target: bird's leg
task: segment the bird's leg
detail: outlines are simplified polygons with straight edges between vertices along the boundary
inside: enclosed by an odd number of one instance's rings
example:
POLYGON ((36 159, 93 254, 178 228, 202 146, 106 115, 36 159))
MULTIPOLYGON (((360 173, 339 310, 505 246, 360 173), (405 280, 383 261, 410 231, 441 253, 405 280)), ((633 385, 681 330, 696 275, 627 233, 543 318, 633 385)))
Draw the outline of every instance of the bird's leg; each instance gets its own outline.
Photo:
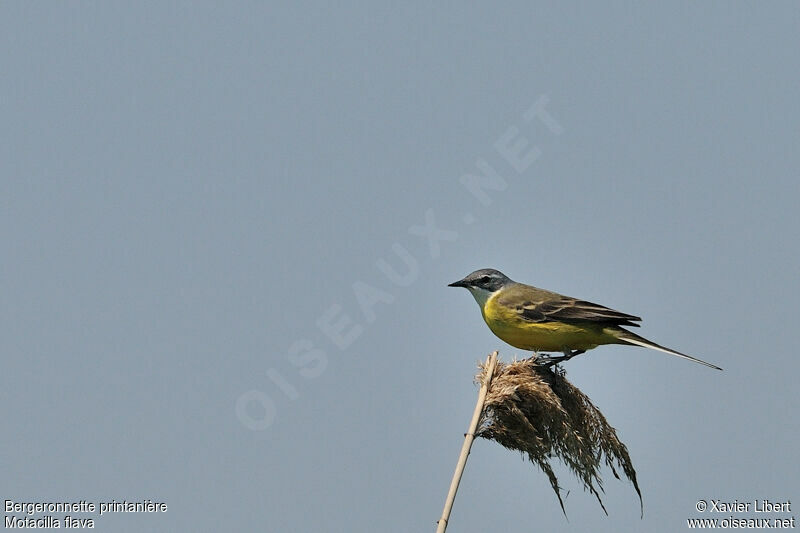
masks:
POLYGON ((578 355, 580 355, 586 352, 586 350, 569 350, 567 349, 564 351, 564 355, 562 359, 564 361, 566 361, 578 355))
POLYGON ((551 355, 547 354, 541 354, 538 352, 534 352, 534 357, 537 364, 543 366, 549 367, 557 364, 561 362, 565 358, 561 357, 555 357, 551 355))
POLYGON ((565 348, 562 356, 556 357, 549 356, 545 357, 537 357, 537 361, 541 359, 541 363, 545 366, 551 366, 559 364, 568 360, 578 355, 585 353, 586 350, 570 350, 565 348))
POLYGON ((537 364, 544 366, 550 366, 553 359, 551 355, 540 353, 537 349, 533 353, 533 358, 537 364))

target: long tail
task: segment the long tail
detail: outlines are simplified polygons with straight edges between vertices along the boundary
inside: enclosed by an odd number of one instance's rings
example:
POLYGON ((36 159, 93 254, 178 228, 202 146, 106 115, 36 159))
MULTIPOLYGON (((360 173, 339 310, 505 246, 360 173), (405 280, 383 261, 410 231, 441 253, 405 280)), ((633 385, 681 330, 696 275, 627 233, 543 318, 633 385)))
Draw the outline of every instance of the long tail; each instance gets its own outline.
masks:
POLYGON ((656 350, 683 358, 719 370, 723 370, 722 368, 702 360, 676 351, 657 344, 622 328, 619 328, 617 338, 624 344, 629 344, 636 345, 656 350))

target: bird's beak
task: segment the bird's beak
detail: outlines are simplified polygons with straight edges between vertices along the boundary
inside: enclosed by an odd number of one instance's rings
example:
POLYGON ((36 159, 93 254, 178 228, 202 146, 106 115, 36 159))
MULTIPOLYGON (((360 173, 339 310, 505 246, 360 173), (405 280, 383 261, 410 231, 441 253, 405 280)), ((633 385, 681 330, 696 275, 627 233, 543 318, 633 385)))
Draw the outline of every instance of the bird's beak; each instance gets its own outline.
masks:
POLYGON ((448 286, 451 287, 467 287, 467 284, 463 281, 465 280, 460 280, 449 284, 448 286))

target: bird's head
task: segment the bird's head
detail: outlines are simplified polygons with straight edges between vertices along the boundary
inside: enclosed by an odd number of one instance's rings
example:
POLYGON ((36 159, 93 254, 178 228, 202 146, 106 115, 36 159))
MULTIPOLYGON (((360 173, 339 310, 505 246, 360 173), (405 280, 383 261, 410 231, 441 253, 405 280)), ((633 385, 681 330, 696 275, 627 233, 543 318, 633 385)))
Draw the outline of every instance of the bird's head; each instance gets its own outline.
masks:
POLYGON ((469 290, 482 307, 488 298, 494 293, 505 286, 514 282, 498 270, 490 269, 482 269, 471 273, 464 278, 448 285, 451 287, 463 287, 469 290))

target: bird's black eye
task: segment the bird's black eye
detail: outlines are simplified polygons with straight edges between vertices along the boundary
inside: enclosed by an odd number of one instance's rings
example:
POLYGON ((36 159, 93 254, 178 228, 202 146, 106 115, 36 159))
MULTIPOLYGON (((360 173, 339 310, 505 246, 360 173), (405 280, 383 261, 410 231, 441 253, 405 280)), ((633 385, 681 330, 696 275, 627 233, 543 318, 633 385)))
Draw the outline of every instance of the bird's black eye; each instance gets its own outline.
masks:
POLYGON ((482 276, 479 280, 480 283, 487 283, 490 281, 490 277, 488 276, 482 276))

